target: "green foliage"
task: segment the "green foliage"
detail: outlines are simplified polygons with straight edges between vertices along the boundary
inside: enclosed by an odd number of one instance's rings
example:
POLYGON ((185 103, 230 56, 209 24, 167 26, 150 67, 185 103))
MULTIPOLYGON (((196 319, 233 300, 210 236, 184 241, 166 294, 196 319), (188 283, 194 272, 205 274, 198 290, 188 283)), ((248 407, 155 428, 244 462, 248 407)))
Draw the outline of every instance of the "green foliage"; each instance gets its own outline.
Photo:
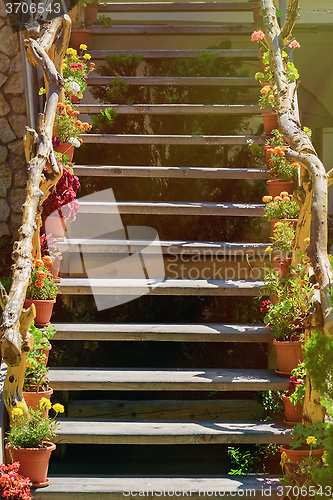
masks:
POLYGON ((256 394, 256 401, 263 406, 263 408, 267 414, 268 418, 277 418, 281 417, 284 413, 284 405, 282 401, 282 396, 283 392, 277 391, 267 390, 269 391, 261 391, 256 394))
POLYGON ((108 27, 112 25, 112 21, 111 17, 107 16, 103 14, 99 14, 97 21, 94 21, 93 25, 100 25, 108 27))
POLYGON ((272 237, 270 237, 273 243, 279 250, 288 252, 289 254, 291 253, 293 241, 295 237, 295 231, 291 222, 286 221, 282 222, 276 222, 272 237))
POLYGON ((265 212, 265 216, 270 220, 283 219, 297 219, 300 212, 300 208, 298 204, 295 200, 291 199, 286 199, 279 197, 275 197, 274 200, 267 202, 264 208, 265 212))
POLYGON ((238 467, 230 470, 229 475, 239 475, 255 473, 259 473, 266 470, 265 461, 269 458, 276 457, 278 456, 279 446, 272 444, 265 445, 261 444, 256 444, 253 448, 244 450, 244 447, 234 447, 232 446, 228 447, 228 454, 231 460, 231 466, 234 466, 238 467))
MULTIPOLYGON (((304 353, 304 360, 305 366, 311 380, 312 386, 325 398, 333 399, 333 387, 332 383, 333 379, 333 339, 330 337, 325 335, 318 331, 313 331, 305 346, 304 353)), ((330 411, 331 404, 326 408, 330 411)))
POLYGON ((327 434, 327 429, 330 424, 326 422, 322 423, 307 423, 306 427, 303 426, 302 422, 300 422, 295 426, 293 427, 291 435, 294 441, 290 443, 290 448, 295 449, 300 449, 309 450, 321 448, 325 446, 328 435, 327 434))
POLYGON ((114 133, 114 123, 117 113, 114 109, 110 108, 103 110, 100 114, 92 115, 92 119, 93 131, 95 133, 114 133))
POLYGON ((291 373, 292 376, 290 377, 291 381, 290 386, 293 386, 293 391, 290 395, 290 402, 294 407, 299 401, 303 407, 306 388, 306 383, 305 385, 306 377, 306 371, 304 362, 298 364, 297 368, 294 368, 291 373))
POLYGON ((32 334, 34 340, 34 344, 33 349, 46 349, 52 344, 48 341, 52 339, 55 334, 57 330, 51 325, 50 325, 46 327, 41 330, 36 327, 33 322, 32 322, 29 327, 29 333, 32 334))
POLYGON ((57 295, 60 291, 58 284, 55 282, 51 272, 44 266, 35 267, 32 272, 31 276, 31 280, 28 286, 26 296, 27 298, 35 300, 48 300, 55 299, 57 295))
POLYGON ((48 376, 49 368, 45 364, 46 360, 46 356, 39 350, 34 348, 28 352, 26 364, 25 377, 23 386, 23 390, 27 392, 34 392, 45 391, 49 389, 48 382, 48 376))

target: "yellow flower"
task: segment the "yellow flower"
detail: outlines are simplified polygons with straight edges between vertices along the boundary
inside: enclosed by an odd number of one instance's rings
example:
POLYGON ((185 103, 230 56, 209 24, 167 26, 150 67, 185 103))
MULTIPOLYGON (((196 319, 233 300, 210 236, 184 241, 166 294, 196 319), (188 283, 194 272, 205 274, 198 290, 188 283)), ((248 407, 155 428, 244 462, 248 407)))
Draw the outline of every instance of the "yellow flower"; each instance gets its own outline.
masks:
POLYGON ((306 444, 309 445, 314 444, 314 446, 317 442, 317 438, 316 438, 313 436, 308 436, 306 439, 306 444))
POLYGON ((287 460, 287 456, 286 452, 283 452, 281 455, 280 466, 283 468, 287 460))
POLYGON ((274 249, 270 246, 266 247, 265 251, 268 252, 274 251, 272 250, 274 249))
POLYGON ((63 68, 64 70, 67 66, 67 65, 64 61, 63 63, 63 68))
POLYGON ((305 238, 304 241, 305 242, 307 243, 310 242, 310 238, 308 237, 309 238, 305 238))
POLYGON ((324 451, 322 456, 322 460, 324 461, 325 464, 325 462, 328 458, 328 453, 325 451, 324 451))
POLYGON ((89 60, 91 59, 91 55, 87 53, 83 56, 84 59, 89 60))
POLYGON ((17 408, 17 407, 13 409, 12 412, 12 416, 18 416, 18 417, 23 415, 23 410, 21 408, 17 408))
POLYGON ((64 413, 64 406, 58 403, 57 403, 52 406, 53 410, 57 413, 64 413))
POLYGON ((83 51, 86 51, 87 49, 87 45, 85 44, 80 44, 79 49, 83 51))
POLYGON ((76 55, 77 53, 77 51, 76 50, 72 48, 68 48, 66 52, 66 54, 71 55, 76 55))
POLYGON ((21 402, 17 404, 16 407, 17 408, 18 408, 24 411, 25 409, 26 411, 27 407, 25 403, 23 402, 21 402))
POLYGON ((81 92, 79 92, 75 95, 79 98, 82 99, 83 97, 83 93, 81 92))
POLYGON ((39 400, 39 405, 40 409, 51 409, 52 405, 49 399, 42 397, 40 401, 39 400))

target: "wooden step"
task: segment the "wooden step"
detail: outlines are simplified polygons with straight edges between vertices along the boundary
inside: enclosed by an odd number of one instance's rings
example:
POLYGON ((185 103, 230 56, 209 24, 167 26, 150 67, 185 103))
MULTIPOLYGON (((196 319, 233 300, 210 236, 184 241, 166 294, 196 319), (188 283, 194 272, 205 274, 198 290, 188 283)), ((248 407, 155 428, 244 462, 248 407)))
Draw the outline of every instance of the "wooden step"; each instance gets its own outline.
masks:
POLYGON ((129 202, 122 201, 112 202, 103 201, 99 202, 89 202, 80 200, 80 205, 79 212, 89 214, 107 214, 118 213, 122 214, 163 215, 186 215, 193 216, 197 215, 214 216, 242 216, 261 217, 264 215, 263 204, 249 203, 225 203, 221 202, 217 203, 209 202, 129 202))
POLYGON ((155 369, 91 368, 60 368, 50 368, 49 377, 51 387, 55 390, 109 390, 132 391, 162 391, 166 390, 173 391, 245 391, 288 390, 289 379, 277 376, 273 370, 235 369, 155 369))
POLYGON ((265 412, 262 406, 254 400, 236 399, 229 400, 225 399, 219 400, 149 400, 136 401, 128 400, 111 400, 73 400, 69 401, 68 410, 68 418, 106 418, 132 420, 144 420, 148 419, 161 420, 165 419, 172 420, 199 420, 209 418, 213 420, 229 420, 233 421, 238 420, 260 420, 265 416, 265 412))
POLYGON ((57 244, 62 252, 68 252, 101 253, 110 253, 108 252, 123 254, 129 251, 129 247, 132 253, 141 251, 145 248, 145 253, 160 255, 161 250, 163 254, 171 256, 178 255, 222 256, 227 256, 244 257, 248 254, 251 258, 258 256, 265 256, 267 247, 271 243, 253 243, 219 242, 183 241, 157 241, 135 240, 124 240, 102 239, 76 238, 66 239, 65 237, 64 241, 58 241, 57 244))
POLYGON ((76 107, 81 113, 92 114, 97 114, 108 109, 111 109, 117 112, 117 114, 138 114, 161 115, 229 115, 239 114, 240 115, 256 115, 261 114, 261 110, 258 105, 217 105, 189 104, 143 104, 125 105, 111 104, 107 105, 97 104, 81 104, 76 107))
POLYGON ((123 324, 119 323, 113 324, 69 323, 57 323, 53 325, 57 332, 54 337, 54 340, 83 340, 106 341, 163 341, 196 342, 272 342, 272 334, 264 325, 258 324, 123 324))
POLYGON ((292 429, 283 423, 254 421, 244 422, 223 422, 208 420, 187 422, 183 421, 161 421, 157 420, 135 421, 121 421, 105 419, 60 419, 60 427, 53 441, 57 443, 95 444, 151 444, 155 445, 170 444, 241 444, 249 443, 254 444, 258 443, 265 444, 273 443, 278 444, 287 444, 291 442, 290 434, 292 429))
POLYGON ((146 166, 123 166, 101 165, 75 165, 73 167, 75 174, 79 176, 95 176, 99 177, 103 176, 112 177, 137 177, 184 178, 226 179, 269 179, 269 172, 265 169, 246 168, 194 167, 168 167, 146 166))
MULTIPOLYGON (((121 77, 121 80, 127 84, 143 86, 191 86, 235 86, 258 87, 258 83, 255 78, 241 77, 142 77, 137 76, 133 77, 121 77)), ((110 85, 119 77, 101 76, 95 76, 86 78, 87 86, 93 86, 110 85)))
POLYGON ((109 54, 111 55, 115 54, 142 55, 143 60, 152 59, 178 58, 191 57, 197 57, 204 53, 210 53, 215 54, 217 58, 231 57, 245 59, 258 59, 258 49, 223 49, 205 50, 199 49, 177 50, 165 50, 160 50, 88 50, 93 60, 103 60, 105 56, 109 54))
POLYGON ((129 35, 133 36, 140 35, 177 36, 199 36, 197 35, 205 36, 209 35, 214 36, 225 35, 229 36, 234 35, 250 35, 253 31, 253 24, 243 25, 238 24, 234 25, 229 24, 225 25, 169 25, 162 24, 158 25, 125 25, 103 26, 91 26, 90 29, 93 35, 111 35, 115 36, 120 35, 129 35))
POLYGON ((282 496, 278 492, 281 487, 278 476, 263 475, 211 476, 187 476, 154 476, 150 475, 145 477, 124 475, 95 475, 91 476, 67 474, 63 477, 49 474, 50 482, 49 487, 32 490, 34 500, 83 500, 87 498, 94 500, 124 500, 124 498, 153 498, 158 497, 170 499, 170 496, 180 497, 188 497, 194 500, 201 500, 208 497, 242 498, 246 497, 253 498, 263 498, 263 493, 272 500, 278 500, 282 496))
POLYGON ((99 5, 99 12, 146 12, 237 12, 252 11, 252 4, 248 2, 241 2, 237 3, 233 2, 174 2, 165 1, 161 2, 127 2, 105 3, 99 5))
POLYGON ((171 145, 208 145, 212 146, 231 145, 246 145, 250 139, 254 140, 257 144, 264 144, 266 138, 262 136, 245 136, 239 135, 235 136, 203 135, 158 135, 148 134, 144 135, 136 134, 80 134, 79 137, 84 143, 111 144, 134 144, 171 145))
POLYGON ((190 279, 174 279, 168 278, 161 282, 155 279, 107 278, 82 278, 62 277, 60 283, 60 289, 62 294, 69 295, 106 295, 136 297, 144 295, 149 292, 149 295, 171 295, 220 296, 257 296, 264 283, 259 280, 235 280, 229 279, 225 280, 219 279, 200 280, 190 279))

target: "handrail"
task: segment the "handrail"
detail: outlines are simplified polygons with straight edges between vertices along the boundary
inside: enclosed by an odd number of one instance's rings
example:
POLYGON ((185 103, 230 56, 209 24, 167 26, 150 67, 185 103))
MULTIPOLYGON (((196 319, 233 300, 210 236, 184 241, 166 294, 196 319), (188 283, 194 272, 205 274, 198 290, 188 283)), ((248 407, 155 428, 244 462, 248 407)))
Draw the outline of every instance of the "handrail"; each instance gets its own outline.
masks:
MULTIPOLYGON (((301 185, 296 192, 296 196, 301 208, 296 231, 295 249, 297 253, 307 254, 312 266, 316 283, 319 288, 320 300, 315 302, 314 311, 309 320, 309 325, 305 336, 310 336, 313 329, 322 330, 325 335, 333 335, 333 312, 329 293, 333 282, 333 276, 327 253, 327 189, 333 174, 331 170, 328 175, 312 144, 310 137, 302 128, 294 109, 295 89, 289 84, 284 68, 282 53, 284 41, 291 33, 295 23, 299 6, 299 0, 290 0, 285 21, 281 29, 278 25, 273 0, 261 0, 261 9, 263 13, 263 23, 265 34, 265 39, 269 49, 271 69, 273 73, 274 92, 278 116, 279 128, 289 146, 286 152, 286 158, 301 165, 300 179, 301 185)), ((322 422, 324 418, 323 407, 319 404, 319 396, 311 388, 311 382, 307 377, 307 394, 305 400, 302 420, 310 422, 322 422)))
POLYGON ((37 131, 30 127, 26 127, 24 143, 29 175, 26 189, 27 193, 26 200, 23 206, 23 222, 19 230, 19 241, 15 242, 12 257, 14 261, 12 283, 9 294, 0 285, 0 304, 3 308, 2 321, 0 326, 2 358, 8 366, 7 374, 4 386, 3 397, 9 415, 18 402, 23 400, 22 389, 24 377, 26 352, 31 348, 31 339, 28 332, 29 324, 35 316, 35 307, 31 306, 27 311, 23 310, 24 301, 32 270, 33 257, 40 256, 39 232, 41 224, 41 216, 42 204, 55 184, 62 175, 62 170, 57 164, 52 145, 52 131, 59 95, 63 92, 64 82, 62 75, 62 64, 70 38, 71 20, 67 14, 45 23, 37 29, 33 23, 22 31, 27 60, 31 65, 42 68, 47 96, 45 104, 44 112, 39 114, 37 122, 37 131))

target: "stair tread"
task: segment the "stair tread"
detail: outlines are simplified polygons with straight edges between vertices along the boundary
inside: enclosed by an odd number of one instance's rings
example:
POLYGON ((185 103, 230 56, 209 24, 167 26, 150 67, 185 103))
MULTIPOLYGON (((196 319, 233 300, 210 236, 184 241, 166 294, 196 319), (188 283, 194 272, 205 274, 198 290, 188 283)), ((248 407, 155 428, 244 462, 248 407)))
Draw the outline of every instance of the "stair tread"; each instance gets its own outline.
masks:
POLYGON ((269 179, 269 173, 266 169, 238 168, 202 167, 177 167, 143 166, 124 166, 102 165, 85 165, 75 164, 73 168, 76 175, 83 176, 142 177, 164 177, 187 178, 242 179, 269 179))
POLYGON ((55 438, 52 438, 54 442, 66 442, 106 444, 119 444, 123 443, 138 444, 190 444, 237 443, 274 443, 285 444, 291 441, 290 434, 292 430, 283 423, 271 421, 267 422, 258 421, 236 422, 208 420, 190 421, 176 421, 146 420, 139 421, 106 419, 67 419, 59 419, 60 427, 55 438))
POLYGON ((60 283, 60 289, 62 294, 92 294, 92 286, 96 295, 116 295, 139 296, 144 295, 149 292, 152 295, 187 295, 202 295, 257 296, 259 289, 265 284, 260 280, 243 280, 201 279, 197 280, 187 279, 174 279, 168 278, 163 281, 157 279, 121 278, 80 278, 62 277, 60 283))
POLYGON ((251 34, 253 31, 253 24, 229 24, 223 25, 219 24, 213 25, 176 25, 156 24, 154 25, 123 25, 101 26, 92 25, 90 28, 92 35, 156 35, 160 36, 169 35, 220 35, 224 34, 233 35, 238 35, 251 34))
POLYGON ((117 104, 80 104, 76 107, 81 113, 92 114, 97 114, 107 109, 113 109, 119 114, 154 114, 163 115, 167 114, 188 115, 207 114, 211 115, 216 114, 220 115, 225 114, 261 114, 262 111, 258 105, 222 105, 216 104, 212 105, 196 104, 133 104, 129 105, 117 104))
POLYGON ((233 2, 174 2, 164 1, 162 2, 126 2, 104 3, 99 6, 99 12, 175 12, 173 11, 182 12, 190 12, 203 11, 214 12, 219 11, 238 12, 251 11, 252 7, 251 3, 245 2, 241 2, 237 3, 233 2))
POLYGON ((209 135, 176 135, 134 134, 80 134, 79 137, 85 143, 119 144, 152 144, 197 145, 247 145, 250 138, 259 144, 263 144, 265 140, 264 136, 241 135, 231 136, 209 135))
POLYGON ((192 489, 190 499, 202 498, 205 492, 211 493, 213 491, 221 492, 221 496, 232 492, 232 496, 237 496, 237 492, 241 490, 241 497, 245 496, 244 490, 255 490, 256 494, 262 494, 262 489, 269 490, 274 494, 280 484, 278 475, 239 475, 235 476, 225 475, 167 475, 120 475, 94 475, 88 476, 84 474, 77 475, 69 474, 65 476, 49 474, 50 482, 48 488, 32 489, 34 500, 43 500, 50 495, 54 500, 57 493, 60 498, 73 498, 77 500, 83 499, 79 494, 87 495, 92 499, 94 494, 104 494, 103 498, 118 499, 124 498, 124 492, 132 491, 137 492, 151 490, 158 492, 162 490, 171 491, 179 490, 187 492, 192 489))
POLYGON ((61 323, 57 323, 53 325, 57 332, 54 337, 55 340, 133 340, 190 341, 200 341, 205 342, 209 341, 224 342, 240 341, 243 342, 271 342, 272 336, 270 330, 263 325, 259 324, 122 324, 118 323, 114 324, 61 323))
MULTIPOLYGON (((133 85, 173 85, 180 86, 184 85, 199 86, 203 85, 208 86, 220 86, 224 85, 233 86, 258 86, 258 81, 250 77, 151 77, 133 76, 131 77, 122 77, 123 82, 133 85)), ((86 79, 88 86, 111 84, 117 77, 105 76, 91 76, 86 79)))
POLYGON ((56 243, 62 251, 69 251, 76 252, 80 251, 80 247, 86 252, 106 252, 121 253, 128 252, 130 247, 132 252, 145 249, 145 253, 158 254, 160 255, 161 251, 167 255, 201 255, 205 256, 216 255, 233 255, 244 256, 244 254, 252 252, 251 255, 265 255, 267 246, 271 243, 212 242, 198 241, 167 241, 129 240, 74 238, 66 238, 56 243))
POLYGON ((180 50, 174 49, 168 50, 164 49, 158 50, 107 50, 88 50, 93 60, 104 59, 105 55, 110 54, 119 54, 123 53, 128 54, 138 54, 142 55, 143 59, 166 58, 196 57, 205 52, 213 53, 220 57, 231 57, 255 59, 258 59, 258 49, 214 49, 210 50, 200 49, 192 49, 180 50))
POLYGON ((87 213, 110 214, 114 213, 127 214, 144 214, 167 215, 194 215, 229 216, 249 216, 260 217, 264 215, 264 204, 258 203, 239 203, 217 202, 189 202, 167 201, 153 201, 149 202, 143 201, 114 201, 116 202, 106 201, 93 202, 80 200, 79 214, 87 213))
POLYGON ((214 390, 225 391, 233 390, 237 391, 278 390, 287 390, 290 379, 277 376, 273 370, 260 369, 161 369, 147 368, 143 369, 123 368, 57 368, 50 368, 49 374, 50 384, 54 390, 62 390, 66 387, 71 390, 91 390, 95 389, 104 390, 193 390, 210 391, 214 390))

